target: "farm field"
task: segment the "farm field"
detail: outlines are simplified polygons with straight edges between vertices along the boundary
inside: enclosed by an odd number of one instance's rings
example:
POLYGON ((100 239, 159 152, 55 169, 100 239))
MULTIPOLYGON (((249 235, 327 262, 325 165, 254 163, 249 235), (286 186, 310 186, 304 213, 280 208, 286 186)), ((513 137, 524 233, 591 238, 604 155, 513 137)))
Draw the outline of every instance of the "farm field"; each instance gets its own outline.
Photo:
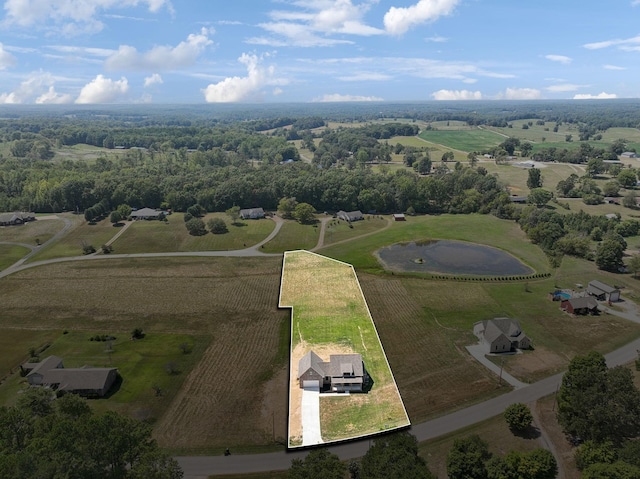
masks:
POLYGON ((284 223, 277 236, 263 246, 260 250, 265 253, 282 253, 286 251, 300 249, 311 249, 316 246, 319 238, 320 224, 318 223, 311 225, 304 225, 292 220, 284 220, 284 223))
POLYGON ((20 226, 6 226, 0 227, 0 241, 13 242, 20 242, 36 246, 36 238, 43 244, 64 227, 63 220, 46 219, 48 220, 38 220, 30 222, 20 226))
POLYGON ((299 360, 310 351, 315 351, 325 362, 330 354, 361 354, 365 369, 374 382, 373 386, 367 393, 320 397, 320 423, 323 442, 349 439, 409 425, 409 421, 395 382, 353 268, 349 265, 305 251, 294 251, 285 253, 279 306, 291 308, 291 338, 289 447, 301 446, 302 427, 300 423, 300 412, 296 413, 301 397, 297 380, 299 360))
POLYGON ((193 236, 189 234, 184 221, 184 213, 174 213, 167 217, 168 222, 156 221, 136 221, 131 224, 125 233, 113 243, 114 253, 138 253, 184 251, 209 251, 241 249, 255 245, 269 235, 276 225, 272 220, 267 219, 239 221, 237 225, 231 224, 231 219, 223 213, 209 213, 203 219, 206 225, 208 220, 216 217, 224 220, 227 225, 228 233, 222 234, 216 234, 208 233, 202 236, 193 236))
POLYGON ((505 137, 497 133, 477 128, 473 129, 468 127, 463 130, 426 130, 420 132, 419 137, 426 141, 465 152, 484 150, 496 146, 504 141, 505 137))

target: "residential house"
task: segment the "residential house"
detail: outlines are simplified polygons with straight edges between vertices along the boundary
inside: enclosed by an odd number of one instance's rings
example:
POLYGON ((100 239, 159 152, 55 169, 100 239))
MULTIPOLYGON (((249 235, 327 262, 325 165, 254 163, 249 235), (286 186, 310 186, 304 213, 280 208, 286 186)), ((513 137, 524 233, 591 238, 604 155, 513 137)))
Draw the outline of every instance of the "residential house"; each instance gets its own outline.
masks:
POLYGON ((511 352, 520 349, 529 349, 531 346, 531 341, 522 330, 518 321, 510 318, 493 318, 495 319, 479 321, 474 324, 474 333, 485 347, 489 353, 498 353, 511 352))
POLYGON ((241 209, 240 212, 240 218, 244 220, 249 219, 260 219, 265 217, 265 213, 263 209, 264 208, 249 208, 247 209, 241 209))
POLYGON ((55 390, 78 394, 82 396, 103 397, 111 388, 118 376, 117 368, 97 368, 86 366, 79 368, 64 368, 62 358, 55 356, 50 356, 38 363, 26 363, 21 366, 26 373, 28 383, 32 386, 39 386, 48 387, 55 390))
POLYGON ((528 201, 528 196, 513 195, 509 197, 511 202, 521 204, 526 204, 528 201))
POLYGON ((624 152, 619 155, 623 158, 638 158, 638 154, 635 152, 624 152))
POLYGON ((160 218, 164 213, 163 211, 145 207, 134 211, 132 211, 130 215, 132 219, 137 220, 156 220, 160 218))
POLYGON ((311 351, 300 359, 298 366, 298 378, 300 388, 316 388, 324 392, 362 392, 366 381, 366 374, 361 354, 344 354, 330 355, 328 362, 324 362, 315 352, 311 351))
POLYGON ((561 301, 561 309, 571 314, 580 315, 588 315, 586 314, 596 315, 599 313, 597 300, 591 296, 585 296, 583 297, 571 298, 561 301))
POLYGON ((36 219, 35 215, 31 213, 19 212, 14 212, 12 213, 4 213, 0 214, 0 226, 22 225, 27 222, 34 221, 36 219))
POLYGON ((358 221, 359 220, 363 220, 364 218, 363 214, 358 210, 349 212, 347 212, 340 210, 342 211, 338 211, 336 215, 338 218, 348 222, 358 221))
POLYGON ((597 280, 592 280, 594 281, 590 281, 587 287, 587 292, 598 300, 603 301, 615 302, 620 300, 620 290, 601 282, 597 280))
POLYGON ((392 214, 394 221, 406 221, 406 217, 405 214, 401 213, 397 214, 392 214))

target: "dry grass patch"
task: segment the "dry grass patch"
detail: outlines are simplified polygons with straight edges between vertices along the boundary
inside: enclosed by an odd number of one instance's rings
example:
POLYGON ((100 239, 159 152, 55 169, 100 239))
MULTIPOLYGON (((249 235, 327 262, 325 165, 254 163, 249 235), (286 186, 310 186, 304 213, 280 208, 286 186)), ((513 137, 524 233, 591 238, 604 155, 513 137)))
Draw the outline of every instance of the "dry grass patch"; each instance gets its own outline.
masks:
POLYGON ((26 223, 20 226, 4 226, 0 227, 0 241, 13 242, 20 242, 33 245, 37 245, 36 238, 43 244, 53 236, 65 226, 63 220, 38 220, 26 223))

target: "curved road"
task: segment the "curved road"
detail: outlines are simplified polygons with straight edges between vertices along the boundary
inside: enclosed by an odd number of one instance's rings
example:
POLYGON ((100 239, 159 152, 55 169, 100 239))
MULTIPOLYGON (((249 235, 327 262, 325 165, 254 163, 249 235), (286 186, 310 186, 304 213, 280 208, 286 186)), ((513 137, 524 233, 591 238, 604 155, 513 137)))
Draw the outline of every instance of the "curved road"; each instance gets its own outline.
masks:
MULTIPOLYGON (((432 439, 452 432, 501 414, 508 405, 518 402, 529 403, 554 393, 559 389, 563 373, 560 373, 514 391, 435 419, 411 426, 409 430, 420 441, 432 439)), ((209 475, 226 474, 242 474, 289 469, 292 459, 305 457, 308 451, 282 452, 248 455, 214 456, 188 456, 176 457, 185 474, 185 479, 206 479, 209 475)), ((36 253, 38 249, 33 249, 30 253, 9 268, 0 273, 0 278, 25 269, 53 263, 114 258, 202 256, 230 256, 234 257, 253 256, 279 256, 280 254, 268 254, 260 252, 260 247, 275 237, 284 223, 279 217, 273 217, 276 226, 270 235, 258 244, 242 250, 220 251, 125 254, 78 256, 45 260, 23 265, 24 261, 36 253)), ((609 367, 626 364, 636 359, 640 350, 640 338, 604 356, 609 367)), ((371 445, 369 438, 328 447, 330 451, 338 455, 342 461, 363 456, 371 445)), ((606 313, 617 315, 636 322, 640 322, 637 309, 628 302, 625 313, 603 308, 606 313)), ((66 223, 64 228, 53 237, 46 244, 58 239, 71 227, 70 220, 63 219, 66 223)), ((315 250, 323 243, 320 238, 315 250)))

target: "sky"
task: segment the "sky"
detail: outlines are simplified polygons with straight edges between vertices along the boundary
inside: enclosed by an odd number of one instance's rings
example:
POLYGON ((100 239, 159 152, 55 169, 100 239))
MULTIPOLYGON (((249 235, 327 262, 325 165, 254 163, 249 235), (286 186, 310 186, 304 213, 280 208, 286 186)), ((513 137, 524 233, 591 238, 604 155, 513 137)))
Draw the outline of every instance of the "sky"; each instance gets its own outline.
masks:
POLYGON ((149 0, 0 0, 0 104, 153 104, 262 103, 363 101, 501 100, 640 98, 640 0, 149 0))

